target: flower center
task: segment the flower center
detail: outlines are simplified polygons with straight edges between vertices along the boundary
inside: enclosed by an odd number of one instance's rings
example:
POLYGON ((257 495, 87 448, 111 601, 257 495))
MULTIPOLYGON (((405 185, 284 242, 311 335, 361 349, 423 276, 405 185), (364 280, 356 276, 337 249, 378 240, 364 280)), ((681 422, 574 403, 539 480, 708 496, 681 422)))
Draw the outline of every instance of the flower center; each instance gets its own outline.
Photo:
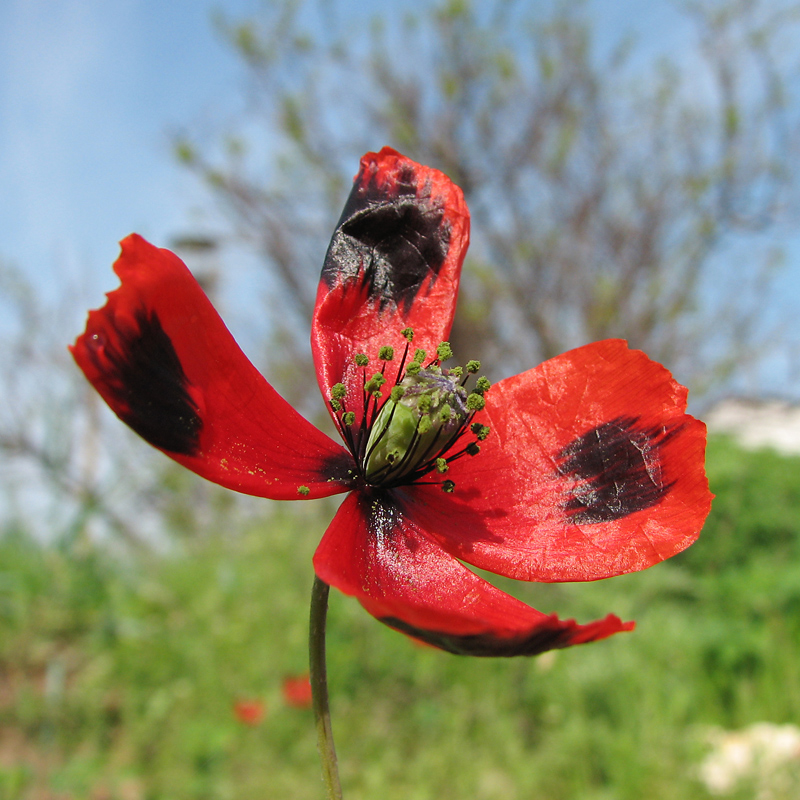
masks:
MULTIPOLYGON (((485 377, 478 378, 471 393, 465 387, 468 379, 480 369, 480 363, 472 360, 463 368, 442 369, 441 362, 453 356, 448 342, 440 344, 435 358, 423 366, 426 356, 424 350, 416 350, 412 360, 408 362, 409 346, 414 333, 408 328, 403 333, 407 345, 388 398, 379 408, 379 401, 385 392, 387 365, 394 359, 394 349, 388 346, 380 349, 381 370, 368 378, 368 359, 363 353, 355 356, 355 365, 364 369, 363 418, 360 426, 354 426, 355 414, 347 409, 347 391, 343 383, 332 386, 330 402, 343 437, 353 453, 363 480, 373 486, 390 487, 417 482, 430 473, 441 476, 448 471, 450 462, 464 455, 476 456, 480 449, 478 442, 486 438, 490 428, 471 421, 475 413, 483 409, 485 402, 483 395, 490 385, 485 377), (476 437, 467 443, 470 431, 476 437)), ((425 481, 439 483, 444 491, 451 492, 456 488, 453 480, 425 481)))

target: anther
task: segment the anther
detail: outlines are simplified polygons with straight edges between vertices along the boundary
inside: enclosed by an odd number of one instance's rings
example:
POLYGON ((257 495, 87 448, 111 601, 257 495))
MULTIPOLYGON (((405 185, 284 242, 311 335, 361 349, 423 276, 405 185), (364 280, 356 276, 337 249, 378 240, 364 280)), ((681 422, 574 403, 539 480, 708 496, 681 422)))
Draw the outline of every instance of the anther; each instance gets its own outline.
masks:
POLYGON ((485 426, 480 423, 474 422, 470 427, 471 432, 475 435, 479 441, 484 441, 488 437, 490 430, 489 426, 485 426))
POLYGON ((479 394, 473 392, 468 395, 466 403, 469 410, 474 411, 481 411, 485 406, 485 399, 479 394))
POLYGON ((449 342, 441 342, 437 347, 437 356, 440 361, 445 361, 453 357, 453 352, 449 342))
POLYGON ((491 387, 491 383, 485 376, 481 376, 477 381, 473 391, 481 395, 482 395, 491 387))
POLYGON ((384 375, 380 373, 375 373, 370 380, 365 383, 365 391, 373 396, 380 397, 380 388, 386 383, 386 379, 384 375))

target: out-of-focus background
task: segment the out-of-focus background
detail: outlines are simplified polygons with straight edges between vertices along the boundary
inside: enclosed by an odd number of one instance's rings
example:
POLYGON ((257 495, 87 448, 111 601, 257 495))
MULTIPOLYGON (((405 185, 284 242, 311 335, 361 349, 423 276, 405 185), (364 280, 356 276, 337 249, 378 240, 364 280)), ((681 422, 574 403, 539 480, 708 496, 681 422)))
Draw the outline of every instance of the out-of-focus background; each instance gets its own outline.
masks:
POLYGON ((800 125, 800 3, 787 0, 530 2, 449 0, 362 4, 341 0, 174 0, 2 0, 0 15, 0 799, 320 798, 322 792, 304 674, 311 555, 336 502, 295 505, 243 498, 196 479, 139 440, 101 406, 65 350, 116 281, 110 269, 119 239, 134 230, 180 254, 199 278, 251 359, 309 418, 326 425, 308 347, 309 320, 322 258, 362 153, 388 144, 447 173, 466 191, 474 231, 452 340, 459 358, 480 358, 495 381, 586 341, 621 336, 667 365, 691 390, 691 409, 711 425, 708 470, 717 499, 702 539, 685 553, 649 571, 590 585, 501 585, 538 608, 585 621, 609 612, 638 621, 635 633, 531 660, 463 659, 415 646, 339 595, 332 598, 329 645, 332 704, 345 790, 350 797, 610 800, 724 797, 776 800, 800 797, 800 262, 798 152, 800 125))

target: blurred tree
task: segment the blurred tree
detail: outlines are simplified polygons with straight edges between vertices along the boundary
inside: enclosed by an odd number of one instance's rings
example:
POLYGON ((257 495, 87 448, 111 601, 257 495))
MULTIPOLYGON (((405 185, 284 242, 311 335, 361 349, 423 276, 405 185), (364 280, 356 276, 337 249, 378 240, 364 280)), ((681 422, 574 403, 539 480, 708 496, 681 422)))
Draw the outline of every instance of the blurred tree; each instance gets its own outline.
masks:
MULTIPOLYGON (((110 536, 125 548, 143 551, 166 544, 165 534, 202 536, 233 528, 255 510, 257 503, 204 481, 145 446, 113 416, 73 363, 62 339, 64 330, 77 328, 76 312, 89 304, 80 291, 61 283, 59 299, 49 299, 46 293, 37 290, 26 273, 0 260, 0 396, 5 401, 0 404, 0 535, 13 530, 33 531, 48 541, 81 548, 89 535, 110 536)), ((186 241, 178 250, 186 256, 186 241)))
POLYGON ((676 59, 648 57, 625 35, 610 44, 593 40, 595 7, 582 3, 533 4, 515 0, 438 0, 417 13, 395 13, 369 21, 338 14, 335 3, 268 2, 251 19, 217 22, 248 69, 249 104, 244 118, 210 137, 185 132, 175 138, 177 156, 211 186, 239 235, 260 251, 274 281, 269 320, 281 346, 272 348, 271 379, 297 400, 310 389, 296 365, 308 357, 307 330, 323 255, 361 153, 388 143, 413 158, 441 169, 464 189, 473 217, 473 236, 453 338, 457 356, 484 358, 497 378, 591 340, 620 336, 665 363, 697 391, 734 376, 765 341, 764 303, 779 256, 768 235, 795 204, 796 177, 791 166, 797 143, 795 63, 800 4, 775 0, 732 0, 682 3, 688 34, 676 59))

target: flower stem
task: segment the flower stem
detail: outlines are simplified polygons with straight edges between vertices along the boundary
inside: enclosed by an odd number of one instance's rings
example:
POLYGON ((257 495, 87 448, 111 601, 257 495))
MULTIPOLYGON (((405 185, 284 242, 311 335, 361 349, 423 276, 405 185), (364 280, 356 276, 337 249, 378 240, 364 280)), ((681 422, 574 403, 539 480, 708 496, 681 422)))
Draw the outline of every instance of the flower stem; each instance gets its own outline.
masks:
POLYGON ((331 726, 327 680, 325 641, 329 586, 315 576, 311 597, 309 639, 310 677, 312 692, 312 702, 318 737, 318 747, 322 764, 323 776, 326 785, 329 800, 342 800, 342 792, 339 779, 337 760, 331 726))

